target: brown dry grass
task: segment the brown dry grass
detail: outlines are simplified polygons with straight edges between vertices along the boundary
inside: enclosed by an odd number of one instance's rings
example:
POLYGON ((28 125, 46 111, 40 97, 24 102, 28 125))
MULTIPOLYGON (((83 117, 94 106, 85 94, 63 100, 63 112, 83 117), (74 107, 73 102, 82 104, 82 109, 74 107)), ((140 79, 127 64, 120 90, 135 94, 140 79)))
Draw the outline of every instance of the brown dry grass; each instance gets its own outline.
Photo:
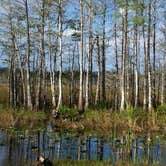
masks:
POLYGON ((8 86, 7 88, 6 84, 0 84, 0 104, 6 105, 8 102, 8 86))
POLYGON ((2 109, 4 110, 0 110, 0 128, 10 128, 12 127, 22 129, 33 129, 38 128, 45 127, 45 122, 48 118, 46 114, 44 112, 26 111, 21 111, 2 109))
POLYGON ((84 113, 84 114, 80 119, 76 121, 72 121, 69 119, 59 119, 57 120, 53 119, 52 122, 53 126, 57 126, 64 129, 71 130, 77 130, 92 131, 108 133, 108 132, 113 130, 118 131, 130 131, 128 130, 135 132, 154 131, 158 131, 161 129, 166 128, 166 116, 160 115, 155 112, 153 113, 138 112, 140 113, 136 115, 132 115, 136 113, 130 113, 130 114, 126 112, 118 112, 118 113, 106 111, 89 110, 84 113))

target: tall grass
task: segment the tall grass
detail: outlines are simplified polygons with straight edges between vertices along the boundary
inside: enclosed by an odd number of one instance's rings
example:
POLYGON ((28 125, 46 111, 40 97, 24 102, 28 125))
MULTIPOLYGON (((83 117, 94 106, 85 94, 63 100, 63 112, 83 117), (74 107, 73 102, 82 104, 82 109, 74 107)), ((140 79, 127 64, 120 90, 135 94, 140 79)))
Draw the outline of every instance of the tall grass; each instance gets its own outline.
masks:
POLYGON ((52 124, 68 130, 81 130, 88 131, 107 132, 114 130, 118 131, 122 131, 122 130, 127 132, 130 131, 138 132, 151 131, 157 131, 161 129, 166 127, 166 114, 163 114, 162 111, 155 111, 153 110, 150 112, 145 111, 140 108, 135 109, 130 106, 128 106, 125 111, 119 112, 112 112, 108 110, 86 110, 84 114, 77 118, 77 121, 71 121, 71 119, 62 117, 61 120, 54 120, 53 119, 52 124))
POLYGON ((40 128, 45 126, 45 122, 48 118, 46 114, 43 112, 28 111, 24 110, 14 110, 4 109, 0 109, 0 128, 11 128, 13 127, 21 129, 29 129, 40 128))
POLYGON ((6 84, 0 84, 0 105, 2 108, 2 105, 7 105, 8 101, 8 86, 7 88, 6 84))
MULTIPOLYGON (((55 166, 57 165, 60 166, 149 166, 148 162, 136 163, 131 162, 127 161, 119 161, 113 164, 110 163, 112 162, 106 161, 99 161, 83 160, 76 161, 72 160, 55 160, 54 163, 55 166)), ((159 164, 151 164, 151 166, 159 166, 159 164)))

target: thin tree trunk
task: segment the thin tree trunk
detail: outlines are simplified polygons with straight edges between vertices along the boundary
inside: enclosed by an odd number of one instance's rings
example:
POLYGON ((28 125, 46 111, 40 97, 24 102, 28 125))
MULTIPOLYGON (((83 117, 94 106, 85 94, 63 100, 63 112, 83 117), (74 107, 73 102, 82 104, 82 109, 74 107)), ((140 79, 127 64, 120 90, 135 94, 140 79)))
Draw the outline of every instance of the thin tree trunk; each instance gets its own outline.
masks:
POLYGON ((30 32, 29 28, 30 30, 29 25, 30 27, 29 22, 29 18, 28 5, 27 0, 25 0, 26 17, 26 23, 27 39, 27 48, 26 52, 27 50, 26 55, 26 84, 27 90, 26 88, 27 92, 27 108, 31 110, 32 110, 32 104, 31 97, 30 82, 30 59, 29 61, 30 57, 30 32))
MULTIPOLYGON (((89 17, 88 24, 89 38, 88 49, 87 64, 86 79, 86 86, 85 101, 85 108, 88 108, 89 106, 89 77, 90 73, 89 75, 91 65, 92 49, 92 16, 91 7, 92 3, 91 5, 91 0, 90 0, 89 9, 89 17)), ((92 78, 92 75, 91 76, 92 78)))
MULTIPOLYGON (((134 27, 134 48, 135 62, 134 68, 135 78, 135 100, 134 107, 137 108, 138 106, 138 28, 137 23, 134 27)), ((138 14, 137 9, 136 11, 136 17, 138 14)))
POLYGON ((83 110, 83 2, 84 1, 80 0, 80 18, 81 34, 80 49, 79 64, 80 72, 80 76, 79 91, 79 100, 78 109, 81 113, 83 110))
MULTIPOLYGON (((144 110, 148 109, 147 108, 147 75, 148 77, 147 72, 147 57, 146 46, 145 31, 145 24, 143 24, 142 29, 143 36, 144 50, 144 90, 143 94, 144 92, 143 106, 144 110)), ((142 16, 144 16, 144 9, 142 12, 142 16)), ((143 0, 143 4, 144 4, 144 0, 143 0)))
POLYGON ((97 103, 100 99, 100 87, 101 77, 100 79, 101 75, 100 72, 101 74, 101 65, 100 54, 100 50, 99 37, 97 36, 96 38, 97 42, 96 40, 97 50, 97 62, 98 68, 97 77, 96 92, 95 100, 95 104, 97 104, 97 103))
POLYGON ((154 1, 153 7, 154 5, 153 18, 153 106, 156 107, 156 70, 155 72, 156 64, 156 0, 152 0, 154 1))
MULTIPOLYGON (((42 64, 41 65, 42 62, 41 57, 41 53, 38 54, 40 54, 38 58, 39 64, 37 77, 38 77, 37 81, 37 85, 36 90, 37 88, 36 92, 35 107, 37 109, 39 109, 39 104, 41 97, 41 72, 42 74, 41 70, 42 64)), ((40 51, 38 52, 41 52, 41 41, 40 44, 40 51)))
POLYGON ((23 105, 25 108, 26 104, 26 89, 24 80, 24 76, 23 69, 21 63, 21 56, 19 52, 19 47, 18 49, 16 38, 15 41, 15 48, 17 52, 16 51, 17 56, 16 54, 18 60, 19 70, 20 68, 21 79, 22 89, 23 87, 22 91, 23 89, 23 105))
POLYGON ((59 110, 59 109, 62 104, 62 0, 59 0, 59 12, 58 10, 59 14, 58 22, 59 26, 59 95, 58 99, 57 110, 59 110))
MULTIPOLYGON (((49 33, 49 45, 48 43, 49 47, 48 52, 50 60, 50 74, 51 88, 52 100, 52 104, 54 108, 56 106, 55 95, 55 71, 54 67, 55 69, 55 64, 54 57, 52 59, 51 45, 51 37, 49 33)), ((55 56, 57 55, 53 55, 55 56)))
POLYGON ((104 1, 103 11, 103 15, 102 30, 103 31, 102 34, 103 32, 102 36, 103 34, 102 41, 102 57, 101 59, 102 63, 101 61, 102 66, 101 79, 101 95, 103 102, 106 98, 105 87, 105 37, 106 37, 105 33, 106 19, 106 1, 104 1))
POLYGON ((165 73, 166 59, 164 55, 163 59, 163 63, 161 69, 162 67, 161 72, 161 99, 160 103, 163 104, 164 104, 165 100, 164 98, 165 86, 165 73))
MULTIPOLYGON (((122 26, 125 28, 122 28, 122 32, 124 29, 124 39, 122 43, 122 45, 125 45, 121 47, 123 48, 122 50, 123 54, 122 52, 122 74, 121 78, 122 76, 121 81, 121 104, 120 109, 123 110, 125 109, 125 70, 126 72, 125 68, 127 53, 127 42, 128 36, 127 38, 128 31, 127 33, 128 25, 128 0, 126 0, 125 11, 125 15, 123 16, 124 18, 123 17, 123 22, 122 26)), ((122 37, 123 39, 123 36, 122 37)))
POLYGON ((41 84, 42 82, 41 86, 42 84, 41 88, 42 92, 41 90, 42 101, 39 102, 43 102, 38 104, 42 107, 40 108, 45 108, 46 104, 46 97, 47 93, 45 92, 47 92, 46 87, 46 76, 45 69, 46 71, 45 66, 45 41, 44 43, 45 39, 45 29, 44 31, 45 27, 45 1, 43 0, 42 2, 42 6, 41 21, 42 21, 41 24, 41 58, 42 64, 41 62, 42 68, 41 66, 42 77, 41 84))
POLYGON ((13 101, 12 96, 12 86, 13 78, 12 80, 13 75, 12 71, 13 67, 12 62, 13 64, 13 58, 11 55, 10 59, 9 72, 8 80, 9 88, 9 104, 11 107, 13 103, 11 102, 13 101))
POLYGON ((74 46, 72 54, 71 65, 70 71, 71 75, 70 82, 70 107, 74 106, 73 105, 73 95, 74 81, 74 68, 75 56, 76 46, 74 46))
POLYGON ((151 70, 150 55, 150 41, 151 25, 151 0, 149 0, 148 9, 148 35, 147 48, 147 52, 148 68, 148 110, 150 111, 152 107, 152 90, 151 75, 151 70))
MULTIPOLYGON (((115 109, 118 109, 118 87, 119 73, 118 57, 118 51, 117 36, 117 24, 116 19, 115 17, 114 30, 114 35, 115 49, 115 53, 116 65, 115 63, 116 70, 116 74, 115 89, 115 109)), ((116 0, 114 0, 114 13, 116 13, 116 0)))
POLYGON ((123 110, 124 110, 125 104, 125 64, 124 49, 124 18, 122 15, 122 64, 121 71, 122 69, 121 74, 121 100, 120 109, 123 110))

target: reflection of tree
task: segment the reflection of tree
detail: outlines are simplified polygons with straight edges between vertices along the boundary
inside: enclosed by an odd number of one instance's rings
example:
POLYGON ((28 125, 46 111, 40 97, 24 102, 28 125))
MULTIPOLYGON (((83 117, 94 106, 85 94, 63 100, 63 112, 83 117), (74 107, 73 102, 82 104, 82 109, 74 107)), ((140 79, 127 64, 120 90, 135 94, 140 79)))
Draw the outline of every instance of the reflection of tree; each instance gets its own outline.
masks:
POLYGON ((80 147, 81 143, 81 137, 79 135, 78 139, 77 143, 78 141, 77 146, 78 146, 77 149, 78 149, 77 152, 77 160, 80 160, 81 156, 80 154, 82 153, 80 153, 81 149, 81 145, 80 147))
POLYGON ((104 144, 103 137, 101 137, 100 140, 100 151, 99 160, 103 160, 103 156, 104 148, 104 144))
POLYGON ((13 139, 12 136, 9 136, 9 150, 8 159, 11 160, 12 158, 12 152, 13 148, 12 150, 13 139))

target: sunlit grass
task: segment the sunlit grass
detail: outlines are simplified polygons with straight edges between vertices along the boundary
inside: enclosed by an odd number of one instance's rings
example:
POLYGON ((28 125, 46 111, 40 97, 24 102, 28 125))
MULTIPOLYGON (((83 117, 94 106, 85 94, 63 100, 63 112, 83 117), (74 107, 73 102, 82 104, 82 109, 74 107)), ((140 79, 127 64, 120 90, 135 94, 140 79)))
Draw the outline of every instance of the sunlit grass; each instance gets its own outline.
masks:
POLYGON ((13 127, 21 129, 29 129, 40 128, 45 126, 44 122, 46 121, 48 117, 47 116, 44 112, 29 111, 23 110, 17 110, 3 109, 1 110, 0 111, 0 128, 11 128, 13 127))
POLYGON ((160 111, 154 111, 148 112, 143 110, 139 108, 134 110, 131 106, 129 109, 128 107, 125 111, 119 112, 112 112, 108 110, 86 110, 84 114, 79 117, 76 121, 70 121, 72 120, 65 117, 55 121, 54 118, 52 122, 52 123, 62 128, 70 130, 82 130, 87 131, 108 132, 113 130, 120 131, 127 131, 125 132, 132 131, 136 132, 153 131, 158 131, 166 127, 166 114, 164 114, 160 111))
POLYGON ((6 105, 8 102, 8 86, 7 88, 6 84, 0 84, 0 104, 3 105, 1 104, 6 105))
MULTIPOLYGON (((55 166, 57 165, 60 166, 149 166, 149 164, 147 162, 143 163, 145 162, 139 163, 139 164, 127 161, 119 161, 113 164, 110 163, 112 162, 106 161, 99 161, 83 160, 76 161, 72 160, 55 160, 54 163, 55 166)), ((159 166, 159 164, 151 164, 151 166, 159 166)))

